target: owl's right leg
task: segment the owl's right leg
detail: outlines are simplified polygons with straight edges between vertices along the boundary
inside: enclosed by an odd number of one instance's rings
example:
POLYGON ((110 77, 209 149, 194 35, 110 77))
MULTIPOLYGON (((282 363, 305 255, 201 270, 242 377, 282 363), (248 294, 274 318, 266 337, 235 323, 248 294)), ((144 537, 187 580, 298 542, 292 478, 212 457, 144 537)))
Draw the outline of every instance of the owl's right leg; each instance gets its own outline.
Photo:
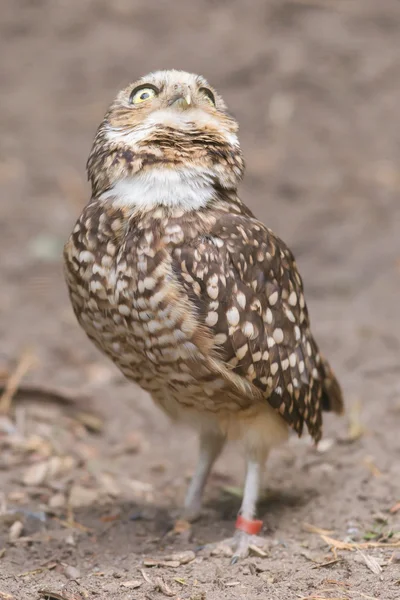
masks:
POLYGON ((213 465, 221 452, 225 442, 225 437, 217 432, 204 431, 200 435, 200 446, 199 457, 195 472, 189 486, 185 501, 184 509, 184 518, 189 521, 193 521, 199 516, 202 504, 202 499, 205 486, 207 480, 213 465))

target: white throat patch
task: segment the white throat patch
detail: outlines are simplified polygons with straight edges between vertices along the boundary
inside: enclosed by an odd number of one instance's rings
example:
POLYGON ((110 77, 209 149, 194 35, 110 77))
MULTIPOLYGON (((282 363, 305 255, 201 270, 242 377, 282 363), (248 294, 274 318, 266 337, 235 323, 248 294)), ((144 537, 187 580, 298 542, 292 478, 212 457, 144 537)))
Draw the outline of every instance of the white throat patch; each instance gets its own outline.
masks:
POLYGON ((183 211, 199 210, 215 197, 212 174, 208 170, 192 168, 173 169, 157 167, 145 172, 136 174, 135 176, 122 179, 114 183, 112 187, 100 196, 100 200, 105 201, 113 199, 114 206, 138 208, 150 208, 158 206, 180 207, 183 211))

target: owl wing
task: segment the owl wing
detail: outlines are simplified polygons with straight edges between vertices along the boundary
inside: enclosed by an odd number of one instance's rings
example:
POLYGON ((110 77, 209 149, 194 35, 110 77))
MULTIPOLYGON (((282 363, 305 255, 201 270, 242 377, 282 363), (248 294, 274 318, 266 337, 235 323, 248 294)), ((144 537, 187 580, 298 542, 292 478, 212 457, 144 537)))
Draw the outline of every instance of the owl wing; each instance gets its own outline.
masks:
POLYGON ((302 281, 292 254, 285 244, 260 222, 251 216, 222 213, 208 235, 199 238, 193 243, 181 246, 173 259, 174 269, 190 300, 194 305, 200 320, 212 333, 220 357, 236 373, 257 387, 268 401, 300 435, 305 421, 311 435, 317 440, 321 437, 322 409, 340 411, 342 404, 340 388, 328 364, 321 356, 310 330, 308 313, 304 298, 302 281))

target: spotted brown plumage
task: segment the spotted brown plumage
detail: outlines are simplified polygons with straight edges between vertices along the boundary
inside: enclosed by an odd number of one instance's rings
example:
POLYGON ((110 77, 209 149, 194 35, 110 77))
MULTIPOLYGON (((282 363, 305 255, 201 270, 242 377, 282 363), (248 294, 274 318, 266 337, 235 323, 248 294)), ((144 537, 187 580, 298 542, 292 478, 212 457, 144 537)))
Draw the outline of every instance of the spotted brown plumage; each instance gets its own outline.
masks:
MULTIPOLYGON (((301 435, 304 424, 317 442, 322 434, 322 410, 342 411, 341 390, 327 362, 321 356, 312 335, 300 277, 292 254, 285 244, 253 215, 237 196, 237 186, 245 168, 236 134, 238 125, 228 113, 222 100, 203 78, 176 71, 153 73, 120 93, 99 128, 87 165, 92 187, 92 199, 82 213, 65 248, 66 276, 73 308, 80 324, 94 343, 113 360, 127 377, 140 385, 170 415, 196 425, 200 434, 200 460, 185 503, 189 517, 197 514, 206 477, 226 438, 242 439, 249 466, 241 512, 244 522, 253 518, 262 467, 270 448, 286 439, 288 425, 301 435)), ((246 554, 250 536, 242 531, 235 542, 238 554, 246 554)))

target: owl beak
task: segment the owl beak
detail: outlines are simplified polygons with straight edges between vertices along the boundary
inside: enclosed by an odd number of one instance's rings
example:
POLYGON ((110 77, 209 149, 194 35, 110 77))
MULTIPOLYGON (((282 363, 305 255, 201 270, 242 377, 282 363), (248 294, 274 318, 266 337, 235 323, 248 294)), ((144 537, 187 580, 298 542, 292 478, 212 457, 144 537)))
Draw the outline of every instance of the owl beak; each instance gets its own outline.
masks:
POLYGON ((184 93, 180 93, 173 97, 169 105, 182 110, 185 110, 191 107, 192 103, 191 93, 187 92, 182 92, 184 93))

